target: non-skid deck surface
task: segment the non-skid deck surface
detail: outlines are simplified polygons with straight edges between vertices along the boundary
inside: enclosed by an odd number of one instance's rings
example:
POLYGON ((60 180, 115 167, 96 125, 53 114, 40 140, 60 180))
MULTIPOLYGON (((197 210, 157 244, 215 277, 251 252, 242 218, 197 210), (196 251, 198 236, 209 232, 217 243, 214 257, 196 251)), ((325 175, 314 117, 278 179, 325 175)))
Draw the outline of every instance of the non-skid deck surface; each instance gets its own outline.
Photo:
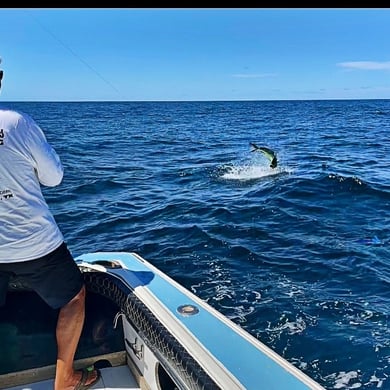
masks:
MULTIPOLYGON (((127 365, 122 365, 122 366, 102 368, 101 371, 101 377, 99 381, 92 387, 89 389, 98 390, 140 390, 140 387, 138 386, 127 365)), ((53 390, 53 378, 48 380, 42 381, 34 383, 27 385, 22 385, 10 388, 4 390, 53 390)))

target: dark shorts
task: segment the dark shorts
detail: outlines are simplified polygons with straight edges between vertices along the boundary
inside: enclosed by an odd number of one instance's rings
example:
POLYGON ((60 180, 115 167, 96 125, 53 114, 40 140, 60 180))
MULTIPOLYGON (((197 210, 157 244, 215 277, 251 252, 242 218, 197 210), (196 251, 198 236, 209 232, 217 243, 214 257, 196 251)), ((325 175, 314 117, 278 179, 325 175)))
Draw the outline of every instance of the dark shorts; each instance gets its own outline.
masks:
POLYGON ((61 308, 74 298, 81 289, 84 283, 83 277, 81 272, 64 242, 56 249, 47 255, 31 261, 8 263, 0 263, 0 305, 4 304, 10 278, 15 278, 33 290, 51 307, 55 309, 61 308))

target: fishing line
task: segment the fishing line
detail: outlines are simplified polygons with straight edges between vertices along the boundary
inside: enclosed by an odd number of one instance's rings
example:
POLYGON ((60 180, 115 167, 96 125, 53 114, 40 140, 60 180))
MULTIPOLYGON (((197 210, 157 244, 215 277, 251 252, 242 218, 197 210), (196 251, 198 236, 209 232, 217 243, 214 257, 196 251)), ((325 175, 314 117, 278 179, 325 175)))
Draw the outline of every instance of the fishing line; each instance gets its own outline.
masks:
POLYGON ((94 73, 104 82, 114 90, 115 90, 122 99, 125 100, 123 96, 119 90, 108 80, 95 69, 88 63, 83 59, 73 50, 59 38, 50 30, 36 17, 30 12, 27 12, 44 31, 46 32, 63 47, 68 51, 77 59, 82 63, 90 70, 94 73))

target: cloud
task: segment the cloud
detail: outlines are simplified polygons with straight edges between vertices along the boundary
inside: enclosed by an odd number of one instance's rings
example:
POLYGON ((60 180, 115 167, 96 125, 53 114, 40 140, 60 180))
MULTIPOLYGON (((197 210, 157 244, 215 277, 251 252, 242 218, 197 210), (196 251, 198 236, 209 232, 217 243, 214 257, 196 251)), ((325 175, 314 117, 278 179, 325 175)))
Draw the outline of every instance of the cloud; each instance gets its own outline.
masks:
POLYGON ((345 68, 351 69, 370 70, 390 70, 390 61, 385 62, 363 61, 355 61, 353 62, 343 62, 336 64, 339 66, 345 68))
POLYGON ((277 75, 274 73, 264 73, 262 74, 233 74, 232 77, 239 78, 262 78, 273 77, 277 75))

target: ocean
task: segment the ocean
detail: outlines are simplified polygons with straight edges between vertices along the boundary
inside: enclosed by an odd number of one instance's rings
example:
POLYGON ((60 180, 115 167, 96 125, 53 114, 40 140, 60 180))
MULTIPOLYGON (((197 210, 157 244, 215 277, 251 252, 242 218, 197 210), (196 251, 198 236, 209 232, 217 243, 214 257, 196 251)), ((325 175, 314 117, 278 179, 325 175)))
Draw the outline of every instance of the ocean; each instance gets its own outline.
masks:
POLYGON ((390 168, 390 100, 333 100, 325 101, 132 102, 9 102, 8 106, 28 113, 37 121, 60 156, 65 169, 64 181, 57 188, 43 188, 44 194, 74 256, 97 251, 135 251, 211 305, 328 389, 390 389, 390 168), (251 151, 250 142, 273 149, 277 153, 278 166, 272 170, 264 154, 251 151))

